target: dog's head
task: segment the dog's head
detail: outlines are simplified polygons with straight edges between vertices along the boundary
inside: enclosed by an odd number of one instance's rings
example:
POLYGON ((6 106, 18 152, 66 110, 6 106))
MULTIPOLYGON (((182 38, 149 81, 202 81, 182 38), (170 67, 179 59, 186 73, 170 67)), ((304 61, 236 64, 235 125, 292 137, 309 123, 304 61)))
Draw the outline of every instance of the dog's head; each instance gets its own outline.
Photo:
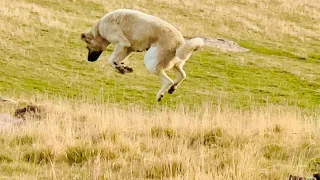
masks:
POLYGON ((99 35, 95 37, 90 33, 83 33, 81 34, 81 38, 85 43, 86 41, 86 46, 88 50, 88 61, 93 62, 97 60, 101 54, 107 47, 110 43, 108 42, 99 35))

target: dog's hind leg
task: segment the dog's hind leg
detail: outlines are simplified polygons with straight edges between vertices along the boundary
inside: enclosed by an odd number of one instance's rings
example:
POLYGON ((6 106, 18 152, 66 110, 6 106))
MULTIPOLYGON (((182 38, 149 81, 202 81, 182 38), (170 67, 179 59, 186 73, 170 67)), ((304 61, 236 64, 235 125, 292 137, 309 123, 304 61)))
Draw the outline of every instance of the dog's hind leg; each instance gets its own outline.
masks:
POLYGON ((172 94, 177 88, 186 77, 186 73, 183 69, 183 64, 181 64, 183 63, 179 64, 173 67, 173 69, 175 72, 176 73, 176 77, 173 83, 173 84, 168 91, 169 94, 172 94))
POLYGON ((158 102, 161 101, 162 97, 163 97, 165 92, 169 89, 169 87, 173 85, 173 80, 171 80, 171 78, 165 73, 166 72, 162 70, 162 71, 159 72, 158 75, 161 79, 162 81, 162 86, 161 88, 157 93, 156 99, 158 102))
POLYGON ((156 75, 161 78, 162 85, 161 89, 157 92, 156 99, 158 102, 161 101, 162 97, 163 97, 165 92, 169 89, 169 87, 173 85, 173 81, 165 72, 165 68, 164 70, 162 66, 159 66, 159 63, 163 62, 166 58, 168 59, 173 57, 174 56, 169 54, 171 53, 163 54, 159 54, 159 49, 156 47, 151 47, 147 52, 145 55, 144 60, 146 67, 149 71, 150 72, 156 75))
POLYGON ((109 63, 122 74, 126 73, 127 72, 131 72, 134 70, 128 66, 125 66, 123 62, 133 51, 131 48, 120 46, 122 45, 116 44, 113 52, 109 60, 109 63))

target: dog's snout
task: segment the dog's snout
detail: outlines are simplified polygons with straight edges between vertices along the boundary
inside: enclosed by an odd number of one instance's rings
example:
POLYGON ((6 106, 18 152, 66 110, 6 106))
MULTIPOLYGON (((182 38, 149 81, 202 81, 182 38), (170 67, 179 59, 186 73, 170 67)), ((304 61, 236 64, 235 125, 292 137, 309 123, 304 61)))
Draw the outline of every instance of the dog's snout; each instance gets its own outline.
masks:
POLYGON ((99 56, 101 55, 102 51, 89 51, 88 54, 88 61, 93 62, 97 60, 98 60, 99 56))

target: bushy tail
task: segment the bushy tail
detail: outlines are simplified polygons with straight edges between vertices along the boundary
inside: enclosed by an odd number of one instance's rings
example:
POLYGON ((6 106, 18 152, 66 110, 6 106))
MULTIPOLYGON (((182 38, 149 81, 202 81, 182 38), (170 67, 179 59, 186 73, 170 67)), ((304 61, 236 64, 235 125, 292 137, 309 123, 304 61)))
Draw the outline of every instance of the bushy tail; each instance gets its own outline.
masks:
POLYGON ((176 55, 179 59, 184 60, 188 60, 191 55, 193 51, 196 51, 203 46, 204 46, 204 42, 202 38, 192 38, 194 39, 186 40, 186 43, 179 47, 176 51, 176 55))

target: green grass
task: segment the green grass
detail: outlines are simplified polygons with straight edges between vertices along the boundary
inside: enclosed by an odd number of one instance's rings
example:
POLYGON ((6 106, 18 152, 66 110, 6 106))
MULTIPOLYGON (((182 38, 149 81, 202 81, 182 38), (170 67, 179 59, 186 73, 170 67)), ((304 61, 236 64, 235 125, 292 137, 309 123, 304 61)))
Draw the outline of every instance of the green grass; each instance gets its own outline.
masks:
MULTIPOLYGON (((133 55, 130 59, 132 65, 135 71, 133 74, 120 75, 107 66, 107 56, 110 55, 110 51, 105 52, 98 63, 90 63, 85 61, 85 57, 81 60, 73 59, 67 56, 70 54, 63 52, 63 47, 58 46, 54 48, 58 54, 63 53, 63 55, 57 55, 51 52, 41 54, 35 52, 29 57, 25 57, 24 62, 30 65, 20 64, 16 64, 14 60, 10 60, 4 59, 0 64, 6 68, 1 70, 2 75, 1 88, 3 94, 13 92, 17 94, 29 95, 44 94, 51 96, 60 96, 75 99, 90 98, 94 101, 101 100, 114 102, 129 103, 139 102, 148 105, 154 104, 154 95, 160 86, 158 78, 150 74, 145 70, 142 59, 144 54, 133 55), (104 69, 99 65, 105 65, 104 69)), ((232 104, 236 107, 245 107, 254 104, 258 105, 273 104, 287 104, 302 107, 316 108, 320 103, 320 95, 318 91, 320 85, 318 82, 305 80, 298 76, 279 67, 261 67, 260 62, 254 62, 241 64, 238 60, 239 56, 246 59, 246 55, 241 55, 217 53, 207 50, 203 52, 195 53, 185 67, 188 77, 174 95, 169 95, 165 96, 163 104, 173 105, 181 102, 190 104, 199 103, 209 99, 213 102, 217 102, 221 98, 226 104, 232 104)), ((251 54, 274 56, 276 58, 295 61, 296 57, 290 54, 283 53, 280 51, 264 49, 263 50, 251 49, 251 54)), ((77 49, 74 47, 66 47, 68 52, 77 49)), ((78 34, 74 34, 74 41, 78 34)), ((83 48, 83 55, 87 54, 83 48)), ((309 63, 304 61, 300 63, 309 63)))
MULTIPOLYGON (((55 2, 48 0, 43 1, 31 0, 19 0, 25 3, 31 3, 43 9, 47 9, 54 13, 60 13, 66 15, 55 17, 63 27, 46 24, 38 22, 45 12, 29 9, 25 7, 20 10, 29 13, 29 21, 23 21, 15 16, 1 15, 0 20, 3 23, 8 21, 14 24, 22 24, 17 28, 23 32, 24 36, 1 36, 8 47, 14 48, 6 51, 0 58, 0 91, 2 95, 25 97, 35 96, 41 94, 51 97, 64 97, 77 100, 84 99, 95 102, 99 101, 121 103, 125 105, 129 103, 138 103, 153 107, 155 103, 155 94, 160 87, 160 82, 157 77, 148 73, 143 64, 143 53, 132 55, 129 61, 134 70, 133 74, 120 75, 108 66, 108 58, 112 51, 112 46, 104 53, 99 61, 95 63, 87 62, 85 45, 80 41, 79 34, 91 26, 106 10, 98 3, 82 1, 70 2, 55 2)), ((224 53, 208 48, 194 54, 186 65, 187 78, 173 95, 166 95, 160 105, 173 106, 180 103, 194 105, 209 101, 215 104, 221 103, 230 105, 239 108, 245 108, 254 105, 265 105, 272 104, 289 105, 312 109, 319 107, 320 102, 319 63, 319 55, 313 52, 306 58, 289 51, 297 47, 294 46, 285 48, 275 45, 270 42, 259 42, 250 39, 239 41, 239 44, 251 50, 247 53, 224 53), (311 79, 305 77, 305 72, 313 75, 311 79), (297 70, 302 74, 292 72, 297 70)), ((15 32, 16 25, 10 25, 9 28, 0 30, 7 32, 15 32)), ((161 9, 169 9, 164 2, 161 9)), ((196 15, 192 13, 192 18, 197 19, 196 15)))

